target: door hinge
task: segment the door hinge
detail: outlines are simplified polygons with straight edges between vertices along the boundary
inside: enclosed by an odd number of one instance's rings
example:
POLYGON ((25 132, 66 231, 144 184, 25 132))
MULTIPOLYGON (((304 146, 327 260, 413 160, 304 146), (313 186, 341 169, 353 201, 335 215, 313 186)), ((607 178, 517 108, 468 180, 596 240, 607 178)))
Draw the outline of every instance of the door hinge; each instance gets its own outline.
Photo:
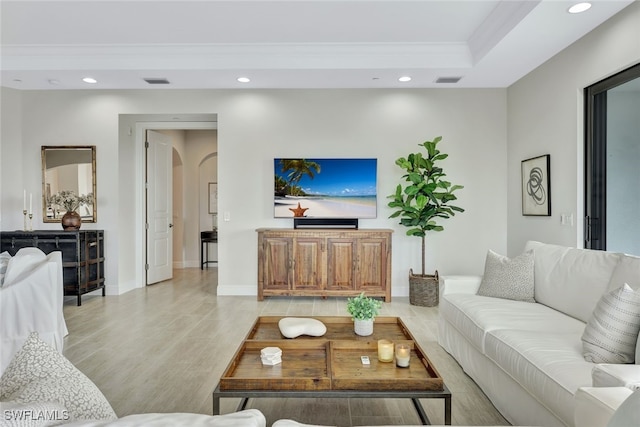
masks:
POLYGON ((149 223, 145 223, 145 230, 148 230, 149 228, 149 223))
POLYGON ((145 141, 145 148, 147 148, 148 149, 150 145, 148 141, 145 141))
POLYGON ((145 270, 148 271, 149 269, 149 264, 147 264, 149 263, 145 264, 145 270))

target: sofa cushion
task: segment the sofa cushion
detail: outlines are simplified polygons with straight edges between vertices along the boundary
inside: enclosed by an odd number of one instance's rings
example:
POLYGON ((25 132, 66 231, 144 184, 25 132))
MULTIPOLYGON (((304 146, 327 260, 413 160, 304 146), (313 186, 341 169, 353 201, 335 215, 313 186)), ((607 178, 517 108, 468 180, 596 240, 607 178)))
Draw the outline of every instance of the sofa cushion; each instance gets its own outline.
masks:
POLYGON ((626 387, 630 389, 636 389, 640 388, 640 366, 633 364, 596 364, 592 371, 592 385, 595 387, 626 387))
POLYGON ((97 419, 115 419, 116 415, 107 400, 97 387, 82 373, 78 370, 65 358, 53 348, 39 339, 38 334, 35 332, 30 335, 20 351, 15 356, 0 379, 0 400, 20 403, 43 402, 57 402, 65 406, 69 412, 70 420, 97 419))
POLYGON ((115 420, 103 421, 105 420, 79 421, 64 425, 67 427, 266 427, 266 417, 257 409, 244 409, 246 410, 219 415, 209 415, 193 413, 149 413, 129 415, 115 420))
POLYGON ((579 249, 530 241, 525 247, 525 251, 534 250, 534 264, 535 300, 550 307, 583 321, 588 321, 600 297, 605 293, 613 272, 622 255, 615 253, 583 249, 579 249))
POLYGON ((618 288, 627 283, 632 289, 640 289, 640 257, 628 255, 621 255, 619 263, 615 267, 608 285, 608 290, 610 291, 618 288))
POLYGON ((625 400, 622 403, 614 413, 606 427, 619 427, 640 426, 640 390, 636 390, 625 400))
POLYGON ((15 256, 11 257, 8 263, 4 279, 7 286, 12 283, 16 282, 20 276, 26 274, 47 260, 46 254, 40 249, 34 247, 20 248, 15 256))
POLYGON ((578 338, 583 331, 585 326, 583 322, 563 314, 544 305, 468 294, 448 294, 441 297, 439 309, 439 315, 445 319, 471 342, 474 347, 483 354, 485 353, 485 334, 491 331, 502 329, 515 329, 537 331, 553 331, 575 334, 578 338))
POLYGON ((562 420, 573 419, 573 403, 575 391, 580 387, 591 385, 591 372, 593 364, 583 360, 580 333, 555 333, 548 327, 542 331, 530 331, 511 329, 494 330, 487 335, 485 347, 487 356, 550 411, 562 420))
POLYGON ((533 252, 526 252, 512 259, 505 256, 500 255, 493 251, 489 250, 486 257, 484 273, 481 284, 478 290, 478 295, 530 302, 535 302, 534 297, 534 259, 533 252))
POLYGON ((596 363, 633 363, 635 359, 635 352, 638 335, 640 331, 640 291, 635 291, 626 284, 602 296, 586 326, 585 330, 582 336, 584 357, 588 361, 596 363))

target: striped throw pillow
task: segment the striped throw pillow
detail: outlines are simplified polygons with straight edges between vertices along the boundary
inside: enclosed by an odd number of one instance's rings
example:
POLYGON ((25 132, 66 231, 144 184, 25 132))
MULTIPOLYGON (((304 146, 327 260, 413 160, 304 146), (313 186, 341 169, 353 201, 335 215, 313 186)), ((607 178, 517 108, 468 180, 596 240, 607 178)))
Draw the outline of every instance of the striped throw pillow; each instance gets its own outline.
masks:
POLYGON ((596 363, 634 363, 636 343, 640 332, 640 292, 634 291, 627 283, 623 286, 603 295, 597 305, 585 328, 582 338, 583 346, 583 355, 586 361, 596 363))

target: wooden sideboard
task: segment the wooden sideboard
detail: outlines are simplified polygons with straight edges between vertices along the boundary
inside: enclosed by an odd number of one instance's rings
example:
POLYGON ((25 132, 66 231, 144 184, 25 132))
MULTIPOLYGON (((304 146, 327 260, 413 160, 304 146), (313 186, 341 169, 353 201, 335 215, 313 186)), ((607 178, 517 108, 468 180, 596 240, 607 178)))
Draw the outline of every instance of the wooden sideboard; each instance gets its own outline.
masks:
POLYGON ((364 291, 367 296, 384 298, 386 302, 391 301, 391 238, 392 230, 382 229, 258 229, 258 300, 262 300, 267 296, 354 296, 364 291))
POLYGON ((13 256, 20 249, 26 247, 37 247, 47 254, 57 250, 62 252, 63 276, 64 296, 77 296, 77 305, 81 306, 81 296, 89 292, 102 289, 102 295, 105 296, 104 257, 104 230, 96 230, 62 231, 46 230, 36 231, 0 231, 0 252, 7 251, 13 256))

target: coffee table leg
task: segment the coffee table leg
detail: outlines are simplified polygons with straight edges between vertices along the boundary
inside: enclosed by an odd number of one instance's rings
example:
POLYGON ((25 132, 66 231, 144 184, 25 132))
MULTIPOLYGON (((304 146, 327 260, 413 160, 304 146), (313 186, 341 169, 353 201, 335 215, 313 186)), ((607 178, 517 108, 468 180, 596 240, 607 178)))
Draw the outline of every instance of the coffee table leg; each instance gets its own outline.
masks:
POLYGON ((213 396, 213 408, 212 415, 219 415, 220 413, 220 398, 214 391, 213 396))
POLYGON ((430 421, 420 402, 418 398, 412 398, 412 401, 420 419, 422 424, 425 425, 431 425, 430 421))
POLYGON ((242 411, 242 410, 246 409, 246 408, 249 398, 245 397, 241 399, 241 401, 236 410, 236 412, 242 411))
POLYGON ((452 405, 451 396, 449 396, 444 398, 445 400, 445 425, 451 425, 452 421, 451 419, 452 405))

